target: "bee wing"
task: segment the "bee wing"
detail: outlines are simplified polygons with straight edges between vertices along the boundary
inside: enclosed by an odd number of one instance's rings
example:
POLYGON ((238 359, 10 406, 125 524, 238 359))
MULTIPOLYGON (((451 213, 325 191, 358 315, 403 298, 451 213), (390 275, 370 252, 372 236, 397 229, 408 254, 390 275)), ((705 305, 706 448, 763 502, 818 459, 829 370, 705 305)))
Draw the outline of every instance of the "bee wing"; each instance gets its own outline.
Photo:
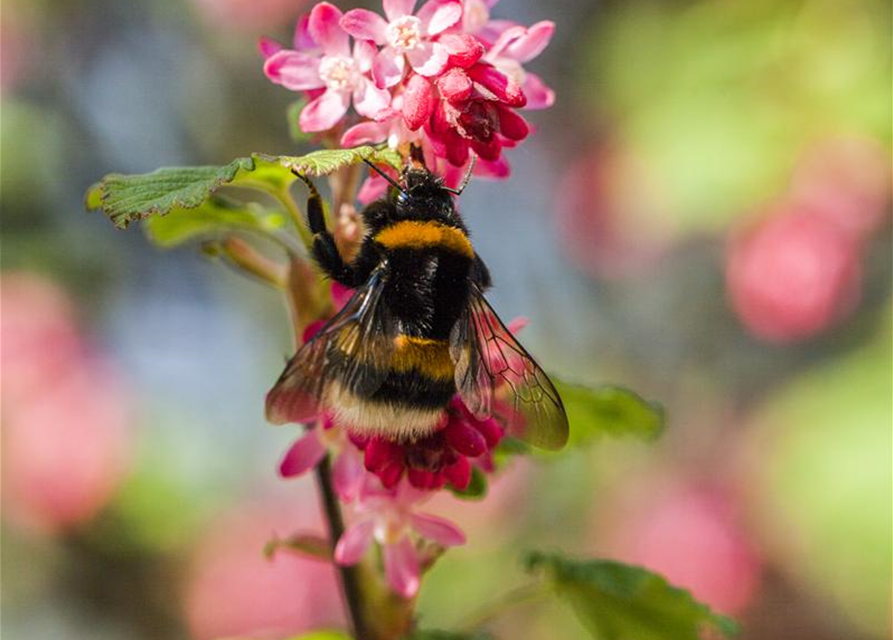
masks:
POLYGON ((394 348, 393 339, 396 334, 396 326, 385 306, 380 301, 386 278, 386 265, 381 265, 372 275, 365 285, 357 290, 343 308, 322 327, 320 331, 301 347, 287 365, 284 371, 266 398, 266 413, 268 421, 275 424, 290 422, 305 422, 315 419, 320 410, 320 403, 329 383, 336 382, 345 390, 360 396, 369 396, 381 386, 388 374, 388 365, 394 348))
POLYGON ((473 287, 469 307, 454 329, 451 338, 451 353, 456 366, 456 384, 459 395, 467 406, 476 416, 495 416, 504 422, 508 433, 539 448, 554 450, 562 448, 568 439, 569 426, 564 406, 556 389, 545 373, 505 326, 477 287, 473 287))

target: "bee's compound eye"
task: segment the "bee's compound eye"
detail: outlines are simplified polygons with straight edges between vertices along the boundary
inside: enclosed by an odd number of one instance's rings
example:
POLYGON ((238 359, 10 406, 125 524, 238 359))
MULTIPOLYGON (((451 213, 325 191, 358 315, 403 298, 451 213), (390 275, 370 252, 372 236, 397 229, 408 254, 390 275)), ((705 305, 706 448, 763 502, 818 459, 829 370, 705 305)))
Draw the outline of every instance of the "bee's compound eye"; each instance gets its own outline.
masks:
POLYGON ((397 196, 397 204, 401 205, 405 205, 408 201, 409 199, 409 195, 404 191, 400 191, 397 196))

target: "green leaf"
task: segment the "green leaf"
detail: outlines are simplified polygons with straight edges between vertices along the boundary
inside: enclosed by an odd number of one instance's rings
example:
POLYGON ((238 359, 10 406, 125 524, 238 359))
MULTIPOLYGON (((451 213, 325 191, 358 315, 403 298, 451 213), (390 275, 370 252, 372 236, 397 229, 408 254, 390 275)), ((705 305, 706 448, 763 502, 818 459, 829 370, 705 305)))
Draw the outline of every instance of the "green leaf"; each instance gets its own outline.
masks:
POLYGON ((558 594, 568 600, 593 637, 599 640, 699 640, 700 632, 705 626, 713 627, 728 637, 737 633, 738 627, 732 619, 715 613, 706 605, 697 601, 688 591, 672 586, 661 576, 643 568, 605 560, 575 561, 556 554, 532 552, 525 559, 528 570, 543 573, 555 584, 558 594))
POLYGON ((462 633, 436 630, 417 630, 404 640, 493 640, 493 636, 487 633, 483 632, 462 633))
POLYGON ((193 209, 176 208, 166 216, 148 218, 144 224, 144 230, 151 241, 164 248, 171 248, 193 240, 211 237, 231 231, 251 231, 268 232, 283 228, 287 219, 279 213, 270 213, 252 205, 246 205, 213 195, 206 202, 193 209))
POLYGON ((305 175, 316 176, 329 174, 343 167, 352 165, 367 160, 388 164, 398 169, 402 168, 399 154, 389 149, 377 150, 369 145, 348 149, 330 149, 315 151, 300 157, 285 157, 279 158, 284 165, 305 175))
POLYGON ((449 489, 457 498, 468 500, 478 500, 483 499, 486 495, 488 486, 488 482, 485 473, 476 466, 472 467, 471 478, 468 486, 463 490, 449 489))
POLYGON ((178 168, 163 168, 147 174, 135 175, 110 174, 88 192, 86 202, 88 208, 100 208, 118 228, 124 228, 132 221, 156 214, 164 215, 175 208, 194 208, 202 204, 210 194, 222 185, 231 182, 241 169, 252 170, 255 162, 250 158, 239 158, 222 167, 209 166, 178 168))
MULTIPOLYGON (((247 158, 239 158, 224 166, 211 166, 162 168, 147 174, 129 175, 109 174, 87 191, 85 202, 88 210, 101 209, 118 228, 125 228, 133 221, 201 207, 220 187, 227 186, 260 189, 277 196, 288 188, 295 179, 293 169, 309 176, 324 175, 366 159, 400 168, 401 160, 400 155, 391 149, 377 150, 369 145, 352 149, 324 150, 313 152, 304 156, 270 156, 256 153, 247 158)), ((217 207, 196 211, 196 217, 208 216, 207 224, 203 225, 203 232, 212 227, 214 218, 225 218, 224 222, 231 223, 235 220, 231 211, 225 217, 217 207)), ((196 234, 162 229, 161 236, 167 232, 176 237, 196 234)), ((243 216, 239 220, 247 223, 247 218, 243 216)))
POLYGON ((564 403, 570 423, 570 440, 573 445, 587 443, 600 436, 605 435, 616 437, 633 436, 646 440, 653 440, 661 434, 665 425, 665 415, 661 406, 645 400, 631 390, 619 386, 607 385, 590 388, 552 379, 564 403))

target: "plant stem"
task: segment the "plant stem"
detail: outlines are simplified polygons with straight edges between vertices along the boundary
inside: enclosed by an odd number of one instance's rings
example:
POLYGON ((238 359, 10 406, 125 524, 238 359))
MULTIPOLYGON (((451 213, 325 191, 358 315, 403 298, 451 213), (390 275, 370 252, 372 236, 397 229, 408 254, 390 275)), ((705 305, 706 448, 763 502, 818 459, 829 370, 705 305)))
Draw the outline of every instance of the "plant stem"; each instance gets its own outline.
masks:
MULTIPOLYGON (((355 640, 371 640, 364 616, 364 609, 362 601, 362 593, 355 567, 337 566, 344 599, 351 623, 355 640)), ((327 455, 316 467, 316 474, 322 500, 324 513, 328 526, 332 550, 345 530, 339 504, 332 485, 330 457, 327 455)))

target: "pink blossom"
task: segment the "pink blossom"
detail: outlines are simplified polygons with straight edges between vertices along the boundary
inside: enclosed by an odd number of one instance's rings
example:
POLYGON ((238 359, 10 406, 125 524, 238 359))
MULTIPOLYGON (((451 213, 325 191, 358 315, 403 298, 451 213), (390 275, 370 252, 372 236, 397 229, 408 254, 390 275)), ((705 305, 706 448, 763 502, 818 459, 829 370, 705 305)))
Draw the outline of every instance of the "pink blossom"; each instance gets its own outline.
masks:
POLYGON ((357 9, 347 12, 341 20, 341 24, 345 30, 357 39, 371 40, 383 47, 376 57, 373 68, 373 75, 379 87, 392 87, 400 82, 406 70, 407 63, 418 74, 429 77, 438 75, 447 64, 449 54, 443 45, 433 40, 436 36, 458 22, 463 14, 461 2, 436 0, 430 0, 414 15, 415 0, 384 0, 383 5, 387 19, 366 9, 357 9))
POLYGON ((322 419, 320 424, 308 427, 304 434, 292 444, 280 463, 279 470, 281 476, 288 478, 300 476, 317 466, 326 454, 331 452, 333 456, 333 465, 332 469, 333 485, 337 495, 343 502, 349 502, 355 498, 363 481, 364 471, 359 451, 349 440, 343 429, 326 417, 322 419))
POLYGON ((500 158, 502 149, 526 138, 530 130, 526 121, 514 111, 527 103, 520 85, 500 72, 492 65, 478 62, 467 69, 456 67, 450 69, 435 81, 440 98, 436 103, 425 126, 426 132, 436 155, 445 158, 455 166, 463 166, 468 160, 470 150, 486 161, 495 161, 500 158))
POLYGON ((279 49, 267 41, 261 41, 261 52, 268 55, 263 69, 269 79, 293 91, 308 91, 313 100, 301 111, 299 123, 303 131, 310 132, 326 131, 336 125, 346 114, 352 100, 356 110, 360 115, 374 119, 390 105, 391 96, 389 92, 376 86, 369 76, 376 54, 375 46, 369 40, 357 40, 351 52, 348 34, 340 27, 341 11, 331 4, 324 2, 314 6, 306 23, 306 34, 300 22, 295 38, 295 49, 279 49))
POLYGON ((420 584, 420 570, 418 553, 412 534, 430 540, 446 548, 465 544, 465 534, 450 521, 428 514, 414 513, 414 507, 428 497, 427 493, 419 491, 404 482, 392 490, 382 490, 369 485, 361 493, 357 508, 357 519, 344 533, 337 543, 334 554, 336 562, 343 565, 358 564, 374 540, 382 546, 385 575, 392 589, 404 598, 412 598, 417 594, 420 584))
POLYGON ((555 98, 554 91, 548 87, 538 75, 528 72, 523 68, 523 64, 538 56, 548 44, 554 32, 555 26, 552 21, 541 21, 528 28, 517 26, 507 28, 482 58, 521 87, 527 99, 526 109, 543 109, 552 106, 555 98))

